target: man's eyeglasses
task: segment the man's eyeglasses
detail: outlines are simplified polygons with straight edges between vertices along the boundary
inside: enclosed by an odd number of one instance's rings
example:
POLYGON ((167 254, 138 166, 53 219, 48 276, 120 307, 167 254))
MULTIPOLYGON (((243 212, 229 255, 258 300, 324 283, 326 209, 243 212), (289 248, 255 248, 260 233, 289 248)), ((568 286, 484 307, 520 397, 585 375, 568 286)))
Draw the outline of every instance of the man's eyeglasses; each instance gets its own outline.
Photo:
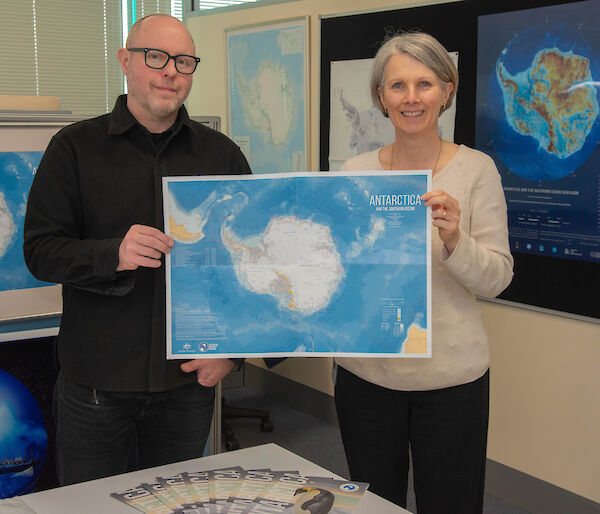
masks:
POLYGON ((177 55, 173 56, 162 50, 150 48, 127 48, 128 51, 135 52, 144 52, 145 56, 145 63, 149 68, 156 69, 162 69, 166 67, 169 60, 172 59, 174 62, 176 70, 180 73, 188 75, 193 74, 201 58, 189 55, 177 55))

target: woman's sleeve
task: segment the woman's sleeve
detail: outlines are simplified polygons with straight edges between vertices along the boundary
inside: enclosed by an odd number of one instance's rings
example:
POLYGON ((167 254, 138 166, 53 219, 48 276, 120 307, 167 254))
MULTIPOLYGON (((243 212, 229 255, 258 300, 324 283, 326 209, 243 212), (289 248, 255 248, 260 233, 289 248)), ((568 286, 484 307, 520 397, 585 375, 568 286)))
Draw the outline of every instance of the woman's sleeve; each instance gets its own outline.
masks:
POLYGON ((461 227, 460 239, 453 253, 449 255, 445 247, 440 258, 452 275, 474 294, 486 297, 494 297, 501 293, 511 282, 513 275, 513 259, 509 248, 506 201, 499 174, 492 160, 488 156, 483 163, 481 171, 473 185, 470 195, 470 212, 463 212, 461 216, 469 216, 468 224, 470 228, 468 233, 461 227))

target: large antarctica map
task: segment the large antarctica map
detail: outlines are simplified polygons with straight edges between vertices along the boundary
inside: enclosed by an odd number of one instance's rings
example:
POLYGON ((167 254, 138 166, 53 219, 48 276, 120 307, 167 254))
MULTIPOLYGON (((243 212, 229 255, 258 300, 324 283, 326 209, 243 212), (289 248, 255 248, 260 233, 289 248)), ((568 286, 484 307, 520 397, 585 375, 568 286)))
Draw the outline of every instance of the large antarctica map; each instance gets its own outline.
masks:
POLYGON ((238 177, 168 177, 163 179, 165 228, 176 243, 166 261, 167 287, 167 358, 310 355, 356 355, 409 357, 431 357, 430 318, 430 220, 428 209, 421 204, 420 196, 428 190, 430 172, 334 173, 275 174, 238 177))
POLYGON ((600 132, 600 1, 584 1, 481 16, 478 23, 476 147, 487 153, 495 160, 501 175, 507 202, 510 246, 513 252, 600 263, 600 183, 598 179, 600 132))
POLYGON ((242 149, 254 173, 299 172, 306 170, 306 154, 307 136, 306 113, 307 63, 305 50, 306 38, 306 19, 227 31, 228 78, 229 86, 229 135, 242 149))

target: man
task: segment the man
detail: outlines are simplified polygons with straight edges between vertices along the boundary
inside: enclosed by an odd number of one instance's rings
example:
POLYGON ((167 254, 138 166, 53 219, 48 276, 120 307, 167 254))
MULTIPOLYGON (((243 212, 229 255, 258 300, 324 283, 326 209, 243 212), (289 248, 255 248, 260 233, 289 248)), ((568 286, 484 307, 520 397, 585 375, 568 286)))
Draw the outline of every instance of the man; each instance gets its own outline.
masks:
POLYGON ((24 234, 24 255, 31 272, 39 279, 63 284, 63 314, 56 348, 60 367, 53 404, 57 421, 57 473, 63 485, 124 472, 136 466, 148 467, 201 456, 208 436, 214 400, 214 385, 235 366, 230 359, 199 359, 183 363, 165 360, 165 276, 161 267, 163 255, 169 253, 174 241, 163 233, 161 177, 168 175, 250 174, 249 166, 239 148, 223 135, 189 119, 183 103, 192 87, 192 75, 198 62, 192 37, 180 21, 167 15, 153 15, 138 21, 131 29, 126 46, 118 51, 118 58, 128 83, 128 94, 118 98, 112 113, 65 127, 51 141, 41 161, 29 195, 24 234))

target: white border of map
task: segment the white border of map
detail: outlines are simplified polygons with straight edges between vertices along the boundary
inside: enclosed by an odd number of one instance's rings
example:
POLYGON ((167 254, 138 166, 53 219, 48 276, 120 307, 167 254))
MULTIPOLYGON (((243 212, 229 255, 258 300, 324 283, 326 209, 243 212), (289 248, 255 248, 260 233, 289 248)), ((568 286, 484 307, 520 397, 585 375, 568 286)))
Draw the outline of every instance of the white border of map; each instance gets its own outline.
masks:
MULTIPOLYGON (((247 353, 242 352, 228 353, 220 353, 216 351, 212 353, 174 353, 172 347, 172 305, 171 254, 166 254, 165 259, 166 289, 166 355, 168 359, 221 358, 258 357, 329 357, 333 356, 387 358, 430 358, 432 353, 431 328, 432 324, 431 299, 431 239, 432 235, 431 214, 431 209, 427 207, 426 222, 426 260, 427 264, 426 295, 427 327, 421 327, 426 333, 426 352, 420 353, 354 353, 337 351, 331 352, 303 352, 299 351, 247 353)), ((170 219, 169 182, 225 181, 276 180, 291 177, 332 177, 331 172, 305 172, 300 173, 262 174, 256 175, 226 176, 162 177, 164 220, 165 232, 169 234, 170 219)), ((412 170, 410 171, 385 171, 338 172, 333 174, 337 177, 376 176, 386 175, 413 176, 426 176, 427 191, 431 190, 432 175, 430 170, 412 170)))

